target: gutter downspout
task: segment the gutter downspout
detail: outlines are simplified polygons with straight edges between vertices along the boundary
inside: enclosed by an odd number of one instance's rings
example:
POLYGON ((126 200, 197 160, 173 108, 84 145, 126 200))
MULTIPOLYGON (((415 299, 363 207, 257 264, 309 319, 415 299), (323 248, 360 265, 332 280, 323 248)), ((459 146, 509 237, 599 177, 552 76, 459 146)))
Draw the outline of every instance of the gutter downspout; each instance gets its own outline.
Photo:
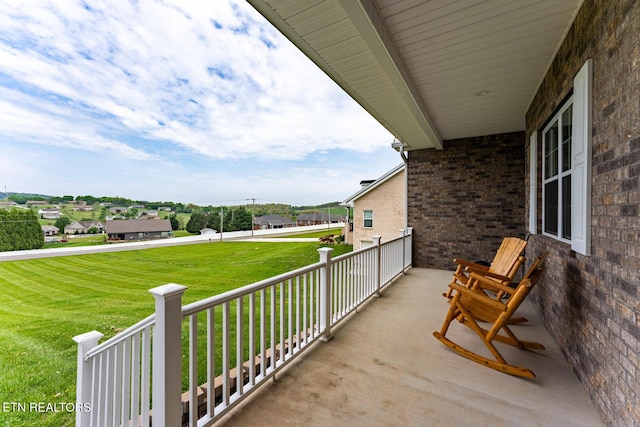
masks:
POLYGON ((406 230, 408 226, 408 159, 405 154, 405 150, 406 146, 403 142, 396 138, 395 137, 391 145, 393 149, 397 151, 400 155, 404 163, 404 229, 406 230))
POLYGON ((405 154, 404 151, 400 151, 400 155, 405 165, 404 170, 404 225, 405 231, 408 227, 408 159, 405 154))

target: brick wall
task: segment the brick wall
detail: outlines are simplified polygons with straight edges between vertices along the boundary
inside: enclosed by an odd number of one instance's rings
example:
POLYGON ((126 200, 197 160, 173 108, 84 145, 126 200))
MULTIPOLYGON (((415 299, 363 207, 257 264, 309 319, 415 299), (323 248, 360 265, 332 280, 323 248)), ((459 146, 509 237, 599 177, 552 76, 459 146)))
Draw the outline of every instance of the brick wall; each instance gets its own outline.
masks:
POLYGON ((408 225, 414 228, 413 266, 453 270, 452 258, 461 258, 473 261, 482 260, 491 261, 504 236, 523 237, 525 232, 523 223, 525 203, 525 144, 523 132, 444 141, 444 150, 416 150, 409 153, 408 195, 408 225))
MULTIPOLYGON (((587 59, 593 59, 592 241, 592 256, 586 257, 572 252, 568 245, 538 234, 530 239, 529 250, 538 253, 544 250, 550 251, 545 276, 531 296, 542 314, 547 327, 569 361, 608 425, 640 426, 640 216, 640 2, 631 0, 585 0, 581 9, 527 113, 527 136, 540 129, 571 89, 572 79, 587 59)), ((538 176, 538 206, 541 207, 540 180, 538 176)), ((538 231, 541 230, 541 212, 538 208, 538 231)))

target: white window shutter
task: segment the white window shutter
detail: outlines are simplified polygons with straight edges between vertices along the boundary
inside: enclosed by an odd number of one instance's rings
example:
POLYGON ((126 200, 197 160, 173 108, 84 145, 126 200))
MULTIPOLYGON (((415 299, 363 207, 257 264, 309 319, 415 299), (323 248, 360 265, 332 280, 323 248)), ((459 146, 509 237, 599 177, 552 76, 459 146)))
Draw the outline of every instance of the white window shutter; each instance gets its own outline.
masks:
POLYGON ((537 136, 538 132, 534 131, 530 138, 530 159, 529 172, 530 174, 529 191, 530 198, 529 203, 529 232, 532 234, 536 234, 537 230, 537 184, 537 136))
POLYGON ((592 62, 590 58, 583 66, 574 79, 573 98, 572 162, 571 189, 571 245, 573 250, 584 255, 590 255, 591 243, 591 162, 592 152, 591 148, 592 130, 592 62))

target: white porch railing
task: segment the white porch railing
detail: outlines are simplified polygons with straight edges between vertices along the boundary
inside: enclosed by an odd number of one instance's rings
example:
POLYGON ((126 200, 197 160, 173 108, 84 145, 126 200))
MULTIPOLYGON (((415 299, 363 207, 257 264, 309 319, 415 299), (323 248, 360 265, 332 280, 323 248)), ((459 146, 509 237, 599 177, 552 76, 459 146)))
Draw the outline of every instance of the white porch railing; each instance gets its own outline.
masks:
POLYGON ((76 426, 206 426, 211 425, 319 339, 325 341, 331 340, 331 329, 372 296, 379 295, 384 287, 411 266, 411 228, 396 239, 382 243, 375 237, 373 246, 331 259, 331 248, 319 248, 320 262, 182 307, 181 297, 186 287, 170 283, 151 290, 156 300, 156 313, 98 346, 102 334, 95 331, 74 337, 78 345, 78 365, 76 400, 83 411, 76 412, 76 426))

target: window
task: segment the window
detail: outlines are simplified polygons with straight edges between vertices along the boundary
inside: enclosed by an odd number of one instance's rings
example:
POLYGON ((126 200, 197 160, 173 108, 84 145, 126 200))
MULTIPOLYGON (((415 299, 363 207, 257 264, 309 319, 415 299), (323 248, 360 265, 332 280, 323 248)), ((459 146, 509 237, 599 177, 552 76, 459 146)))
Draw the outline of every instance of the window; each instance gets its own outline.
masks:
POLYGON ((548 235, 554 236, 562 240, 571 241, 571 150, 573 121, 572 116, 573 101, 571 97, 562 107, 543 132, 543 232, 548 235))
MULTIPOLYGON (((571 249, 585 255, 590 255, 591 201, 591 152, 592 118, 591 93, 592 87, 592 60, 588 60, 575 77, 573 83, 573 94, 550 119, 548 124, 542 132, 542 232, 546 235, 571 244, 571 249)), ((532 161, 532 168, 536 164, 532 161)))
POLYGON ((364 210, 363 213, 363 227, 366 228, 372 228, 373 226, 373 211, 371 210, 364 210))

